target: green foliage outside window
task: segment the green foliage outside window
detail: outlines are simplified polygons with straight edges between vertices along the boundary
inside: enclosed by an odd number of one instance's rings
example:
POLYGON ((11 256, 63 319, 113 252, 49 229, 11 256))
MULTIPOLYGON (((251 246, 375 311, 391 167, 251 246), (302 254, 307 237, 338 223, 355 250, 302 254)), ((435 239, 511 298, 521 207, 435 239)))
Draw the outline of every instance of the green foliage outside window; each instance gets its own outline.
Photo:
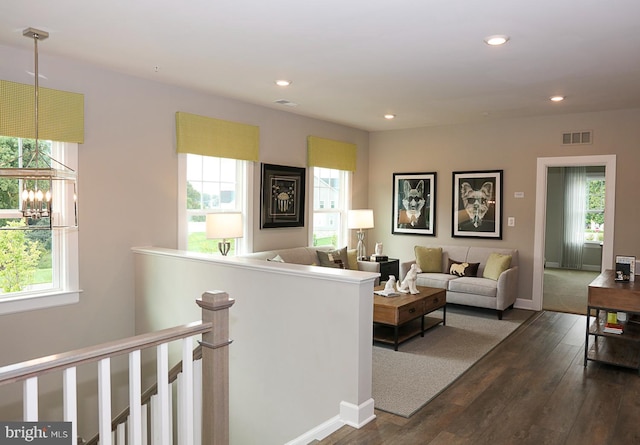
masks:
POLYGON ((585 220, 585 241, 604 241, 604 220, 605 198, 605 179, 592 179, 587 181, 587 200, 585 220))
MULTIPOLYGON (((34 282, 34 277, 41 254, 41 249, 38 241, 29 241, 24 230, 4 230, 0 232, 0 285, 5 293, 22 291, 28 285, 34 282)), ((24 222, 9 221, 6 225, 15 226, 24 225, 24 222)))

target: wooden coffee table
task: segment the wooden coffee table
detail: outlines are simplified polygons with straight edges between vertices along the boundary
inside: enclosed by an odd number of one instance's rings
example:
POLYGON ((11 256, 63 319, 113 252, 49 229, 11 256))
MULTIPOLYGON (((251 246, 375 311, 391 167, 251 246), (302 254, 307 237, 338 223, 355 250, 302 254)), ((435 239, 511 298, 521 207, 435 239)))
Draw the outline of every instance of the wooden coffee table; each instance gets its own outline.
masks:
MULTIPOLYGON (((386 297, 374 294, 374 307, 373 320, 374 326, 373 337, 374 341, 395 345, 394 350, 398 351, 398 345, 418 335, 424 336, 424 332, 440 323, 446 326, 446 291, 442 289, 418 286, 419 294, 401 294, 400 296, 386 297), (425 315, 430 313, 442 307, 442 318, 428 317, 425 325, 425 315)), ((385 286, 378 286, 373 290, 382 290, 385 286)))

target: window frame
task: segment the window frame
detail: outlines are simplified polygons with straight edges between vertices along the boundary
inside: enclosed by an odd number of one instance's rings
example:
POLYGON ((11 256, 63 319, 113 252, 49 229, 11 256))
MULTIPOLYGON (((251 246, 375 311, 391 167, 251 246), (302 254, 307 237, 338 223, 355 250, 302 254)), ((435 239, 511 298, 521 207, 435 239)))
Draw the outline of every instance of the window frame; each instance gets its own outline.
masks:
MULTIPOLYGON (((47 289, 30 290, 0 295, 0 315, 16 313, 78 303, 80 299, 79 276, 79 254, 78 231, 77 227, 62 228, 52 229, 52 269, 55 271, 52 276, 52 287, 47 289)), ((78 143, 52 141, 52 154, 55 159, 78 172, 78 143)))
MULTIPOLYGON (((308 219, 310 221, 309 240, 309 245, 314 247, 315 219, 316 213, 321 214, 331 214, 340 213, 340 226, 338 230, 338 238, 336 247, 347 245, 349 244, 349 239, 347 225, 347 215, 351 205, 352 171, 313 166, 309 175, 310 185, 306 188, 311 191, 311 205, 309 206, 310 216, 308 219), (326 205, 327 200, 318 196, 318 202, 323 204, 322 208, 316 208, 316 188, 315 183, 316 173, 316 169, 322 169, 334 171, 339 173, 341 181, 344 185, 341 189, 338 198, 338 205, 334 207, 326 205)), ((335 201, 330 200, 331 204, 335 201)))
MULTIPOLYGON (((197 156, 206 157, 205 155, 182 153, 178 153, 178 195, 177 200, 178 212, 178 231, 177 238, 179 250, 188 251, 188 221, 190 216, 200 214, 213 213, 210 211, 195 212, 187 209, 187 160, 188 156, 197 156)), ((241 163, 244 170, 243 174, 244 178, 242 202, 240 211, 243 215, 243 229, 244 237, 236 239, 236 255, 252 251, 253 240, 252 231, 248 228, 253 227, 253 219, 249 209, 253 208, 253 194, 249 192, 253 189, 254 162, 243 160, 233 160, 241 163)))

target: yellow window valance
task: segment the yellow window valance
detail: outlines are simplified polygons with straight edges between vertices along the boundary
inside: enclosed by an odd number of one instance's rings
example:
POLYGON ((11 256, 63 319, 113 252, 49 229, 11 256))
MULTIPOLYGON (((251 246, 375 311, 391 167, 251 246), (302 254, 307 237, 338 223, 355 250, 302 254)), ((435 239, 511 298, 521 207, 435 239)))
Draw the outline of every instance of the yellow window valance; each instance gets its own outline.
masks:
MULTIPOLYGON (((43 140, 84 143, 84 94, 75 93, 39 87, 38 110, 38 138, 43 140)), ((35 138, 35 110, 34 85, 23 84, 4 80, 0 80, 0 135, 32 139, 35 138)))
POLYGON ((259 127, 251 125, 216 119, 183 112, 176 112, 176 121, 177 152, 253 161, 259 161, 259 127))
POLYGON ((308 136, 307 142, 308 146, 308 166, 313 167, 321 167, 349 171, 356 171, 357 149, 356 144, 338 141, 312 136, 308 136))

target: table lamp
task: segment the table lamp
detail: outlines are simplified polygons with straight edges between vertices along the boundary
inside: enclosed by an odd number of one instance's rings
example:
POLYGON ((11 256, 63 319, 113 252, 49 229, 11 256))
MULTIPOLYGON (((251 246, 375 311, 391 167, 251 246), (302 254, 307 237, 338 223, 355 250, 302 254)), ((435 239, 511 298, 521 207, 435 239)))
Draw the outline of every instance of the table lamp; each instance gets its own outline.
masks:
POLYGON ((347 216, 347 225, 349 229, 357 229, 358 244, 357 245, 357 256, 359 260, 366 259, 366 252, 364 242, 364 234, 363 229, 367 229, 374 228, 374 223, 373 210, 369 209, 362 209, 358 210, 349 210, 347 216))
POLYGON ((227 255, 230 249, 230 242, 226 239, 235 239, 243 237, 243 232, 242 213, 210 213, 206 215, 206 239, 223 239, 218 244, 219 250, 223 256, 227 255))

